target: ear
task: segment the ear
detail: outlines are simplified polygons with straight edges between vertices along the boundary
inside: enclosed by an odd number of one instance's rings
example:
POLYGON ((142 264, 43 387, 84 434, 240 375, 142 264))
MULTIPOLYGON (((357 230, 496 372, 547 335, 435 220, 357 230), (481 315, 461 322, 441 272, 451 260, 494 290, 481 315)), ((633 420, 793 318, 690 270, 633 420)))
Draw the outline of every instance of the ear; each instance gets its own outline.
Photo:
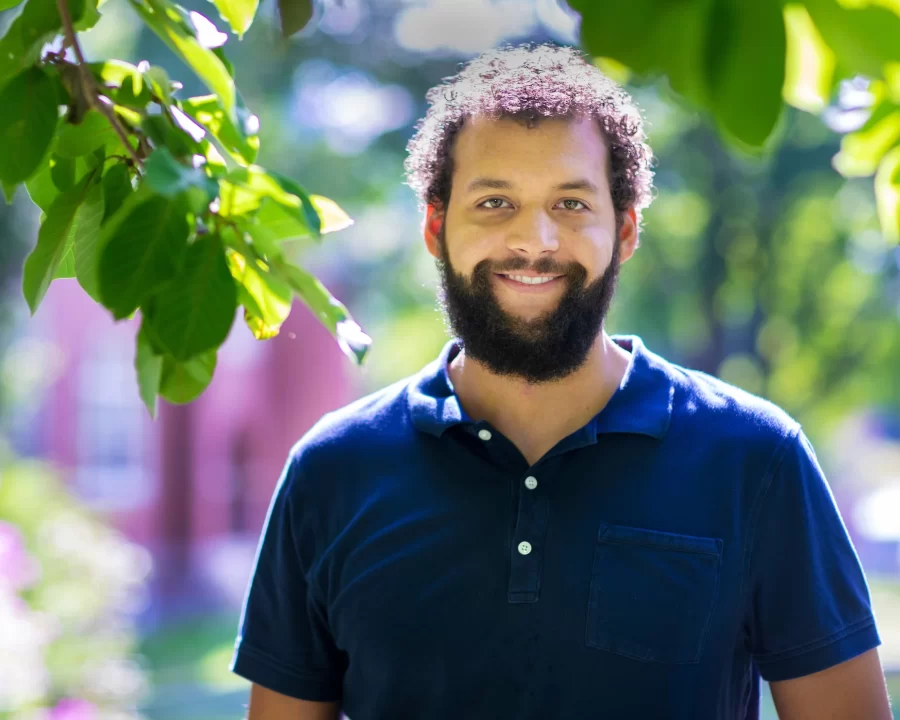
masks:
POLYGON ((439 241, 438 235, 445 220, 445 212, 436 205, 429 203, 426 207, 426 215, 423 228, 424 239, 426 247, 429 253, 436 258, 440 258, 439 241))
POLYGON ((624 215, 622 226, 619 232, 619 263, 622 264, 632 257, 639 244, 639 232, 636 214, 634 208, 629 208, 624 215))

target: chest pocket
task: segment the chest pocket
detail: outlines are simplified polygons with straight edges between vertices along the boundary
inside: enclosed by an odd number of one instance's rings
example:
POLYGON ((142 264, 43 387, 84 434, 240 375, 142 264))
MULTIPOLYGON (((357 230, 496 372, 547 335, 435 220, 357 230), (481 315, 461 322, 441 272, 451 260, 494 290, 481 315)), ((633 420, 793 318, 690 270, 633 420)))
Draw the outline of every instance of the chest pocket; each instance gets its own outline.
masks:
POLYGON ((700 657, 718 592, 720 562, 723 541, 717 538, 699 537, 629 527, 601 524, 593 561, 585 641, 590 646, 642 661, 668 663, 697 663, 700 657))

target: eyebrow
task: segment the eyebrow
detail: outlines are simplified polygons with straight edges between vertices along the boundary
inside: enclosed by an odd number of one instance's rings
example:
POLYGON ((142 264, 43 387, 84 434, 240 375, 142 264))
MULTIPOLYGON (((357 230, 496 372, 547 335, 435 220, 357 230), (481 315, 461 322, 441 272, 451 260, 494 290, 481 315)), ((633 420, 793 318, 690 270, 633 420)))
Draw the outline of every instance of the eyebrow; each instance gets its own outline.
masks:
MULTIPOLYGON (((500 179, 485 177, 478 177, 471 181, 466 188, 467 193, 482 189, 512 189, 513 185, 508 181, 500 179)), ((554 186, 553 190, 559 191, 576 190, 584 190, 595 194, 599 194, 599 190, 596 184, 585 178, 568 181, 554 186)))

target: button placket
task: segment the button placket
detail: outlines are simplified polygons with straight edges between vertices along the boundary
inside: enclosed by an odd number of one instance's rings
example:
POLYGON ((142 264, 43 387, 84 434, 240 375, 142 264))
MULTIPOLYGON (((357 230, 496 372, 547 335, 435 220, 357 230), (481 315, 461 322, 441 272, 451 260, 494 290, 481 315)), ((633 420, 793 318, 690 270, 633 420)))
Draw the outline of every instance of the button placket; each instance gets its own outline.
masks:
POLYGON ((515 537, 511 554, 511 568, 508 601, 512 603, 525 602, 534 602, 538 600, 543 556, 543 545, 549 514, 549 500, 546 493, 535 491, 538 486, 538 479, 533 475, 529 475, 523 480, 519 479, 526 487, 518 493, 518 503, 515 530, 515 537))

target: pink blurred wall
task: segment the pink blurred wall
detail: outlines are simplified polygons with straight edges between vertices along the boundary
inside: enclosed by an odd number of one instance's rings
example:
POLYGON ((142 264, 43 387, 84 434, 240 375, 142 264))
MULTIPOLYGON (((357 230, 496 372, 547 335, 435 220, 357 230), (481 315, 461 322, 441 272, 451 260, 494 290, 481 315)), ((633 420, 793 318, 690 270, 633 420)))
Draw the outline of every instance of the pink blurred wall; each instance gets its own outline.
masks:
POLYGON ((215 585, 225 583, 225 600, 233 604, 246 578, 247 567, 274 488, 291 446, 326 412, 346 404, 359 394, 355 389, 356 369, 303 303, 297 301, 279 336, 261 343, 253 338, 239 313, 219 357, 212 383, 200 398, 190 405, 176 406, 159 399, 156 421, 133 401, 139 396, 133 368, 134 340, 141 317, 115 323, 109 313, 94 303, 74 280, 55 280, 27 331, 57 345, 63 356, 62 371, 47 393, 34 427, 41 452, 61 468, 79 492, 79 473, 91 485, 90 469, 84 470, 85 446, 103 445, 105 431, 95 423, 87 430, 78 423, 89 423, 84 407, 91 404, 92 384, 108 392, 107 402, 125 406, 109 411, 93 409, 98 423, 113 422, 107 433, 113 438, 120 421, 135 423, 142 480, 118 497, 112 487, 112 502, 87 498, 126 534, 150 549, 154 558, 154 585, 158 598, 208 598, 216 593, 215 585), (99 378, 85 380, 81 371, 96 356, 113 356, 120 370, 99 373, 99 378), (232 563, 219 550, 234 547, 232 563), (230 581, 215 577, 229 574, 229 565, 235 566, 230 581))

